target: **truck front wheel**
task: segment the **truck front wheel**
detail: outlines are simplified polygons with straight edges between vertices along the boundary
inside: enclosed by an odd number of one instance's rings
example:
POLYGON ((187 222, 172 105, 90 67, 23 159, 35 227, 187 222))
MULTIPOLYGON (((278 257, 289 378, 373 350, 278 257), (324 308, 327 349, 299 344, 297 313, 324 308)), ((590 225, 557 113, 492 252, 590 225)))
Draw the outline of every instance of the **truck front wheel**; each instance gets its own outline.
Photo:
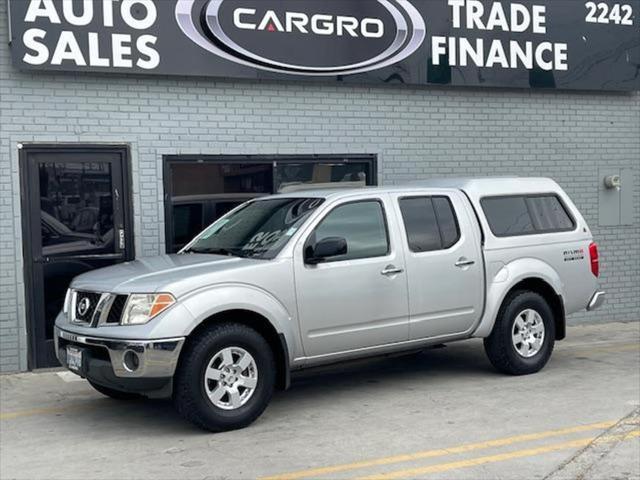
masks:
POLYGON ((518 375, 535 373, 543 368, 548 361, 554 348, 555 338, 555 324, 552 311, 545 299, 538 293, 523 290, 513 292, 506 298, 501 307, 491 334, 484 341, 485 350, 490 361, 496 369, 509 374, 518 375))
POLYGON ((212 431, 225 431, 244 427, 250 424, 264 411, 270 400, 274 389, 276 368, 273 353, 269 345, 261 335, 251 328, 241 324, 232 323, 214 324, 200 333, 186 347, 175 375, 173 399, 178 412, 185 418, 201 428, 212 431))

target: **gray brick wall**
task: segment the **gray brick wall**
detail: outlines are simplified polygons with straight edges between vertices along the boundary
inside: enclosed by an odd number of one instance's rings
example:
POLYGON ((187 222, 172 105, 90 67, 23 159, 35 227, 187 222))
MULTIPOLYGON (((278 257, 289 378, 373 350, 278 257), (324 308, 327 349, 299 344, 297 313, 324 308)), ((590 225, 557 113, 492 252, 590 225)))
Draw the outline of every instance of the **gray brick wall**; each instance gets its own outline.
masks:
MULTIPOLYGON (((234 82, 209 79, 85 75, 18 72, 11 66, 7 44, 0 46, 1 133, 0 138, 0 372, 27 369, 20 198, 17 143, 26 142, 130 143, 136 252, 139 257, 163 252, 162 154, 282 154, 371 153, 378 155, 379 181, 387 185, 429 176, 507 174, 552 176, 567 190, 588 220, 602 249, 602 282, 610 297, 607 305, 596 313, 573 315, 572 323, 640 319, 640 197, 636 197, 636 220, 632 227, 598 227, 598 167, 607 166, 636 168, 636 186, 640 181, 640 94, 474 89, 379 87, 282 83, 234 82)), ((0 0, 0 39, 7 39, 6 3, 0 0)))

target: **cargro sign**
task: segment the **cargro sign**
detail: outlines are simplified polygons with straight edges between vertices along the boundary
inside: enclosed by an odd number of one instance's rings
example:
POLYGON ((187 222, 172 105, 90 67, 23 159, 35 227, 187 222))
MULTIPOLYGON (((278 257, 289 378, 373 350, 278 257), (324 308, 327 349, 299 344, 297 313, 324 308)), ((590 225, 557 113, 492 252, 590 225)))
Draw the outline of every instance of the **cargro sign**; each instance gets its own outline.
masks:
POLYGON ((21 69, 202 76, 237 78, 339 81, 353 83, 427 84, 601 90, 640 90, 640 0, 602 1, 562 0, 116 0, 9 0, 10 38, 14 66, 21 69))

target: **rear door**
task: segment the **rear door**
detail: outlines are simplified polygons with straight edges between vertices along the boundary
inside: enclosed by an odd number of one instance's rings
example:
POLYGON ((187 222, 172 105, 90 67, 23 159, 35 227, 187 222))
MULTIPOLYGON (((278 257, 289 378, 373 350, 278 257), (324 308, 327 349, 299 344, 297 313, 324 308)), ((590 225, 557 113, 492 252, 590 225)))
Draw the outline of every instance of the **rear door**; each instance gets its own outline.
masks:
POLYGON ((401 225, 406 253, 406 268, 408 279, 409 305, 409 333, 411 339, 416 339, 461 333, 470 330, 482 313, 484 297, 484 276, 479 227, 468 206, 466 199, 460 192, 444 190, 425 193, 394 194, 394 203, 401 225))

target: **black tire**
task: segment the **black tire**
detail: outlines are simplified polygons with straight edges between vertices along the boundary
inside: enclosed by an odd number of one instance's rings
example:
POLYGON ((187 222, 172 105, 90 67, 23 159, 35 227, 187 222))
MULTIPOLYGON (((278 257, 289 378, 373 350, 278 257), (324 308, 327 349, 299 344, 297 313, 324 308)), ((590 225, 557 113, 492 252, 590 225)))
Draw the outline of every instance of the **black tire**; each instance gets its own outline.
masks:
POLYGON ((88 380, 89 384, 98 392, 113 399, 120 400, 137 400, 142 398, 142 395, 135 393, 122 391, 103 386, 92 381, 88 380))
POLYGON ((498 370, 505 373, 515 375, 523 375, 537 372, 545 366, 551 356, 555 342, 555 323, 553 313, 547 301, 537 293, 525 290, 520 290, 512 293, 505 299, 500 309, 493 329, 489 337, 484 339, 484 345, 485 351, 492 365, 498 370), (527 358, 519 354, 512 340, 512 330, 517 316, 526 309, 533 309, 541 316, 544 326, 544 337, 542 345, 536 354, 527 358))
POLYGON ((274 391, 276 366, 272 349, 263 337, 256 331, 244 325, 233 323, 214 324, 200 333, 185 346, 174 379, 173 401, 177 410, 182 417, 203 429, 215 432, 237 429, 247 426, 259 417, 268 405, 274 391), (207 395, 204 384, 204 375, 212 358, 219 352, 228 347, 239 347, 249 352, 255 361, 258 373, 257 384, 253 393, 245 404, 234 410, 226 410, 214 405, 207 395))

